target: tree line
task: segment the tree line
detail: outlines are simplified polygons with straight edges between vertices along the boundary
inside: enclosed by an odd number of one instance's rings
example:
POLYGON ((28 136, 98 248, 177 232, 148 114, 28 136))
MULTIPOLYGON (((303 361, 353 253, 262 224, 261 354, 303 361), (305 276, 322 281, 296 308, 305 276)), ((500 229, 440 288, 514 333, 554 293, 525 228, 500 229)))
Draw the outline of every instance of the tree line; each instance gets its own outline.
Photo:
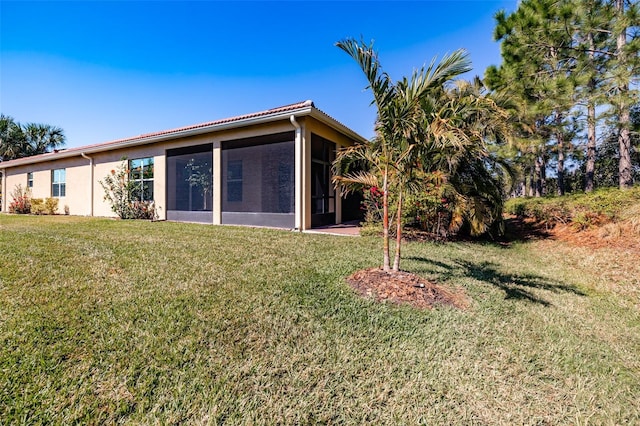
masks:
POLYGON ((616 183, 622 188, 629 188, 640 175, 638 152, 640 119, 639 115, 638 80, 640 65, 640 25, 638 3, 625 0, 522 0, 515 12, 508 15, 503 11, 496 14, 495 39, 501 43, 502 64, 488 68, 485 73, 485 84, 494 91, 507 93, 511 100, 512 125, 514 140, 512 159, 521 172, 520 195, 540 196, 550 191, 545 184, 552 181, 558 195, 564 195, 570 182, 573 190, 592 191, 596 185, 607 186, 616 183), (578 166, 571 176, 566 173, 567 160, 578 166), (617 157, 617 173, 611 174, 611 156, 617 157), (555 166, 555 179, 547 179, 546 172, 550 166, 555 166), (584 180, 578 184, 575 177, 584 180))

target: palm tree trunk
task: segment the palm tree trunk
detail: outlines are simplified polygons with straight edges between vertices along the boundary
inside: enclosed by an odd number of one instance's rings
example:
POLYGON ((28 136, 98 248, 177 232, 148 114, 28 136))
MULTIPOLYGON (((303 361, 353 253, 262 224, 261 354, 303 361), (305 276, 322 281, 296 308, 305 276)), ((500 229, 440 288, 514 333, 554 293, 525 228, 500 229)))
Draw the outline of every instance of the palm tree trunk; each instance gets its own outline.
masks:
POLYGON ((403 188, 400 186, 398 193, 397 216, 396 221, 397 225, 396 230, 396 240, 395 255, 393 267, 393 271, 399 271, 401 254, 402 230, 402 198, 403 188))
POLYGON ((388 196, 388 166, 385 166, 383 181, 383 269, 386 273, 390 271, 389 237, 389 219, 388 196))

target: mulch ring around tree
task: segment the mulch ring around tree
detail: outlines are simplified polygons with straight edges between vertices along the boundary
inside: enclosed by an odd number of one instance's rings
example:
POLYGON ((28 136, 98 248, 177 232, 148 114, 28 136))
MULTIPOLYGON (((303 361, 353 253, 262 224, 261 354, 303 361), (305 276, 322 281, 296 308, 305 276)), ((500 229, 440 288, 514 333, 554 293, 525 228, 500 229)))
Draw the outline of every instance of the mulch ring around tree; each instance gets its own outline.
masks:
POLYGON ((464 294, 452 291, 412 273, 404 272, 385 272, 379 268, 371 268, 364 270, 357 271, 347 278, 349 285, 362 297, 382 302, 388 302, 398 304, 407 304, 422 309, 428 309, 438 306, 448 306, 460 309, 468 308, 468 300, 464 294))

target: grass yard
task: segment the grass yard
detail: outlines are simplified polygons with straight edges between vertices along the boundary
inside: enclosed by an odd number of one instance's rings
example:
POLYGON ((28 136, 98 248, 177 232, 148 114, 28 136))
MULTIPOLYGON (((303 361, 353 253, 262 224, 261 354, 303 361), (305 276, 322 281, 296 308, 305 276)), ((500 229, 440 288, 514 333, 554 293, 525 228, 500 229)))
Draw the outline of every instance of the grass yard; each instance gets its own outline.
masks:
POLYGON ((466 292, 472 303, 465 312, 443 307, 426 312, 357 298, 343 280, 352 272, 380 264, 379 238, 349 238, 259 229, 66 217, 0 216, 0 424, 140 423, 147 424, 588 424, 639 424, 640 420, 640 281, 635 273, 609 274, 610 262, 598 262, 598 252, 569 249, 560 242, 528 242, 505 247, 491 244, 455 243, 409 243, 404 246, 404 269, 466 292))

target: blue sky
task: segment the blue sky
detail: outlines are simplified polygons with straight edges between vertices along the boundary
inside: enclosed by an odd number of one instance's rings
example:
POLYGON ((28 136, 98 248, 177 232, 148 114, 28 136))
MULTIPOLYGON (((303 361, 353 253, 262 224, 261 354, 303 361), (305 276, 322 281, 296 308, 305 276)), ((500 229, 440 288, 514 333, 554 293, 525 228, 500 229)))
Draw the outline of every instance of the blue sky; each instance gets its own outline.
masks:
POLYGON ((22 122, 41 122, 61 126, 65 131, 69 148, 253 112, 309 99, 319 108, 366 137, 373 136, 374 109, 370 105, 371 96, 365 89, 366 81, 354 61, 333 45, 345 36, 374 40, 383 67, 394 79, 407 75, 433 58, 460 48, 467 48, 474 66, 473 74, 482 75, 487 65, 500 63, 499 45, 492 41, 493 15, 500 9, 514 11, 518 0, 309 2, 305 1, 274 2, 168 1, 0 1, 0 112, 22 122))

